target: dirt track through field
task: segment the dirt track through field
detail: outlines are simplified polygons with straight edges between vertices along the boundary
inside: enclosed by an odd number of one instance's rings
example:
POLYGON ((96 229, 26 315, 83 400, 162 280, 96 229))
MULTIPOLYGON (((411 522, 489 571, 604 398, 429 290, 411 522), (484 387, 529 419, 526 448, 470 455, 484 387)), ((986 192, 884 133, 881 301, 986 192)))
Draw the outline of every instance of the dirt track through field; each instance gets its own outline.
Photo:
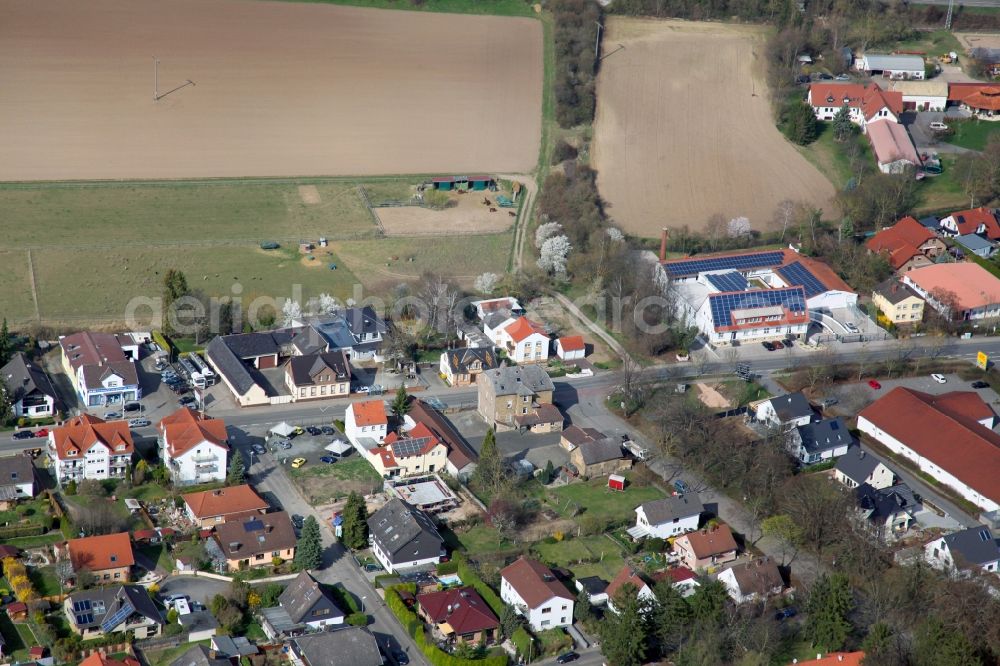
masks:
POLYGON ((756 231, 766 227, 777 204, 783 199, 804 200, 831 212, 834 187, 775 129, 761 73, 762 34, 758 28, 691 22, 610 18, 603 47, 606 54, 622 44, 626 47, 604 59, 598 81, 598 105, 593 152, 601 195, 609 203, 608 214, 627 232, 655 237, 662 226, 703 230, 709 217, 719 212, 727 220, 745 214, 756 231))
POLYGON ((542 28, 537 20, 375 10, 328 5, 236 0, 44 0, 0 0, 0 180, 155 178, 529 171, 536 165, 541 128, 542 28), (153 55, 159 58, 159 94, 190 81, 195 82, 153 102, 153 55))

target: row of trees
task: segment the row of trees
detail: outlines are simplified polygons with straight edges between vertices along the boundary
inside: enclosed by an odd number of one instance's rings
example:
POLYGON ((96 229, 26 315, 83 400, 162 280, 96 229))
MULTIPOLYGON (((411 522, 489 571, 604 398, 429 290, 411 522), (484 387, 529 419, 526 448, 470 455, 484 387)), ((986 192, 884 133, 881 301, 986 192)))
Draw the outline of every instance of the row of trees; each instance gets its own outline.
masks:
POLYGON ((595 107, 595 49, 601 16, 600 6, 593 0, 554 0, 547 5, 554 18, 554 41, 556 65, 555 87, 556 119, 562 127, 572 127, 582 124, 588 124, 593 120, 595 107))

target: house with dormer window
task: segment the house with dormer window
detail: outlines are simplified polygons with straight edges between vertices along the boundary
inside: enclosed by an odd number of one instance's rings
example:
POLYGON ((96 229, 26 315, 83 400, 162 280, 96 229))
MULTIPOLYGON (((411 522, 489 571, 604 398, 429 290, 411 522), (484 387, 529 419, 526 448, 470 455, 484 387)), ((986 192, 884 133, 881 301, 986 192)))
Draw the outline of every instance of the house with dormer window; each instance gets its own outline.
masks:
POLYGON ((79 482, 88 479, 124 478, 130 469, 135 447, 126 421, 107 422, 98 417, 83 413, 49 432, 48 452, 53 464, 57 482, 62 485, 71 481, 79 482))
POLYGON ((444 542, 431 517, 425 512, 399 499, 393 499, 367 519, 372 552, 388 573, 392 573, 431 564, 438 564, 446 553, 444 542))
POLYGON ((158 440, 161 457, 176 484, 206 483, 225 480, 227 472, 229 447, 225 423, 221 420, 207 417, 188 408, 182 408, 160 420, 158 427, 158 440))
POLYGON ((142 394, 134 361, 139 358, 139 345, 130 335, 82 332, 60 338, 63 368, 71 379, 84 406, 99 407, 115 404, 121 404, 141 398, 142 394))

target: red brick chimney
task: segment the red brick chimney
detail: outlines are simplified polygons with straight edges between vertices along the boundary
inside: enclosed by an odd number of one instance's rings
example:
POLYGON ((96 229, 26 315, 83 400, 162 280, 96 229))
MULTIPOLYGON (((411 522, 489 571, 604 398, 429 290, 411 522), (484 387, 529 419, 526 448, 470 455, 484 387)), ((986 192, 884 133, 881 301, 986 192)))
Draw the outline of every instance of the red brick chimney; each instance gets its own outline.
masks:
POLYGON ((666 260, 666 255, 668 236, 668 228, 662 228, 661 242, 659 258, 661 263, 666 260))

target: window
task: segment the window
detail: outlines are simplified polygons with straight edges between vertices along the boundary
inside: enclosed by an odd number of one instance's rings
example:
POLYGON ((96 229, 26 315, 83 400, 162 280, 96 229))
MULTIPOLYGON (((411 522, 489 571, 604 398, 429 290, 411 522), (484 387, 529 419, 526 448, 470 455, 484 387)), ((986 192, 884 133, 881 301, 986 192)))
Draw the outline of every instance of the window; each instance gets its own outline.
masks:
POLYGON ((326 385, 322 385, 320 388, 320 394, 322 395, 326 395, 327 390, 327 386, 326 385))
POLYGON ((272 553, 272 557, 280 557, 280 551, 273 551, 272 553))
POLYGON ((543 608, 541 612, 542 614, 546 614, 550 613, 552 609, 547 607, 545 608, 543 608))
POLYGON ((114 579, 119 579, 121 576, 120 572, 118 572, 114 573, 114 579))
POLYGON ((552 621, 548 620, 543 620, 540 624, 540 626, 545 627, 550 625, 552 621))
POLYGON ((312 387, 310 387, 310 396, 315 396, 316 394, 316 387, 314 386, 312 387))

